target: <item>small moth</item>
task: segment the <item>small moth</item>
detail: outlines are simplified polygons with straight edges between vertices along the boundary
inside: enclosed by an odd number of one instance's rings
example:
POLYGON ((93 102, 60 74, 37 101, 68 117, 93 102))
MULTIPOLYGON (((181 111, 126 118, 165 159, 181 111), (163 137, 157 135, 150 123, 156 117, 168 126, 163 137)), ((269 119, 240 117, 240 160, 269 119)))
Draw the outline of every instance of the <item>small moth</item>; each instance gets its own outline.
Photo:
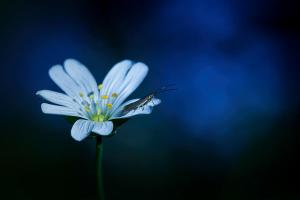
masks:
MULTIPOLYGON (((159 94, 165 92, 169 91, 176 90, 175 88, 167 88, 167 86, 164 86, 151 93, 136 101, 125 106, 123 109, 122 113, 125 115, 131 111, 133 111, 139 108, 142 108, 143 110, 144 106, 145 106, 152 101, 153 101, 154 97, 159 94)), ((170 86, 169 84, 168 86, 170 86)))

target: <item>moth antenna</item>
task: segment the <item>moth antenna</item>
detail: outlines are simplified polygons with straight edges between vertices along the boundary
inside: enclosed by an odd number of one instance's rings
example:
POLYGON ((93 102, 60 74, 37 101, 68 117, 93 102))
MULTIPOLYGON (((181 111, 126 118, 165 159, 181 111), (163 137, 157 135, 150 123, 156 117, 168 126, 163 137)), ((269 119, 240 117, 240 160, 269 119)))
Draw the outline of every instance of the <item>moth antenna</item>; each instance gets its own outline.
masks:
POLYGON ((176 84, 168 84, 168 85, 162 87, 158 89, 154 92, 154 94, 158 94, 163 93, 169 91, 173 91, 178 89, 176 88, 169 88, 166 86, 171 86, 172 85, 172 86, 176 84))
POLYGON ((159 93, 162 93, 170 91, 176 91, 178 89, 176 88, 170 88, 168 89, 167 89, 159 91, 159 93))
POLYGON ((162 91, 172 87, 173 86, 177 85, 175 84, 168 84, 166 85, 165 85, 158 89, 160 91, 162 91))
POLYGON ((172 84, 167 84, 161 87, 162 88, 166 88, 171 86, 175 86, 177 84, 170 83, 172 84))

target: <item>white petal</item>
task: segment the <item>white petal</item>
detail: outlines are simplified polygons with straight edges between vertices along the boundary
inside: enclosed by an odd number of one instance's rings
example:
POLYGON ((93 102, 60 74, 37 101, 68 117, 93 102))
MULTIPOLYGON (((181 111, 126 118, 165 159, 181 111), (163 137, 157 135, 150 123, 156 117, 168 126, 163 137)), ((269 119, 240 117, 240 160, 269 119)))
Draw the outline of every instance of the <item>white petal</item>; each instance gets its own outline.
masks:
POLYGON ((91 132, 94 127, 95 123, 92 121, 80 119, 73 124, 71 131, 71 135, 75 140, 80 141, 81 141, 87 137, 91 132))
POLYGON ((149 103, 144 106, 137 109, 131 111, 124 115, 122 115, 122 111, 125 106, 138 100, 140 99, 133 99, 126 102, 121 105, 113 114, 111 118, 112 119, 124 118, 128 118, 136 115, 145 114, 150 114, 152 112, 152 108, 157 105, 161 103, 161 100, 156 98, 153 98, 149 103))
POLYGON ((110 121, 106 121, 104 122, 95 122, 94 125, 92 132, 93 132, 100 135, 108 135, 112 132, 113 128, 113 123, 110 121))
POLYGON ((56 104, 70 108, 79 108, 79 105, 70 97, 64 94, 58 92, 47 90, 41 90, 36 93, 36 95, 42 96, 41 97, 50 102, 56 104))
POLYGON ((62 115, 67 116, 72 116, 85 118, 87 117, 85 117, 79 113, 74 109, 69 108, 62 106, 54 105, 46 103, 42 103, 41 106, 42 112, 46 114, 62 115))
POLYGON ((80 88, 65 71, 61 65, 56 65, 52 67, 51 67, 49 71, 49 75, 52 80, 67 94, 72 97, 77 97, 79 96, 80 88))
POLYGON ((131 111, 126 114, 127 115, 113 117, 110 119, 115 119, 128 118, 132 117, 136 115, 145 114, 150 114, 152 111, 153 107, 151 106, 143 106, 145 107, 141 107, 137 109, 131 111))
POLYGON ((153 107, 160 104, 161 102, 161 100, 157 98, 153 98, 149 103, 149 105, 153 107))
MULTIPOLYGON (((132 65, 132 61, 128 60, 124 60, 120 62, 116 64, 115 64, 105 77, 102 84, 103 84, 103 87, 100 92, 100 95, 106 95, 110 96, 113 92, 118 92, 120 87, 124 81, 125 78, 128 71, 132 65)), ((106 110, 106 106, 107 100, 102 100, 101 103, 102 110, 106 110)))
MULTIPOLYGON (((148 68, 145 64, 141 63, 135 63, 130 69, 121 85, 118 86, 118 92, 117 90, 118 96, 114 103, 113 104, 115 109, 119 107, 120 103, 121 105, 125 99, 139 86, 146 76, 148 72, 148 68)), ((111 112, 115 112, 113 108, 111 112)))
POLYGON ((90 94, 88 93, 93 92, 96 100, 98 97, 98 91, 97 84, 95 79, 91 73, 84 65, 77 61, 73 59, 68 59, 64 62, 64 66, 66 71, 75 82, 79 85, 81 89, 85 94, 90 94))
MULTIPOLYGON (((105 77, 102 84, 103 84, 103 88, 101 90, 101 95, 108 95, 109 90, 113 90, 115 86, 116 85, 120 85, 123 80, 124 80, 126 75, 128 71, 132 65, 132 61, 128 60, 124 60, 120 62, 116 64, 115 64, 105 77)), ((118 92, 116 91, 115 91, 113 92, 118 92)))

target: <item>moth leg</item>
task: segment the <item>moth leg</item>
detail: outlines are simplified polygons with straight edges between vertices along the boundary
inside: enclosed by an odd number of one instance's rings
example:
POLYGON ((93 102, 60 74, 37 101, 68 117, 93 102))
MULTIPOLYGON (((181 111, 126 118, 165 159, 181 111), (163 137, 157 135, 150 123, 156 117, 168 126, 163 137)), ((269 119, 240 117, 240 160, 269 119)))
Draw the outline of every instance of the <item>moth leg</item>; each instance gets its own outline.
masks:
POLYGON ((153 99, 151 99, 152 106, 155 106, 153 99))

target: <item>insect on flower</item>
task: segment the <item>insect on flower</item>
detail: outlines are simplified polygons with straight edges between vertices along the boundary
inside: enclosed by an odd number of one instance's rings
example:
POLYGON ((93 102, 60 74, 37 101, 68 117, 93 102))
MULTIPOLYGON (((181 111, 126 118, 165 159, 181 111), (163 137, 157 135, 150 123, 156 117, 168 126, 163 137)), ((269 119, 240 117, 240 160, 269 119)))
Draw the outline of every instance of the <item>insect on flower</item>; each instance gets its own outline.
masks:
POLYGON ((42 103, 41 108, 45 114, 52 114, 76 117, 77 121, 72 125, 71 134, 75 140, 80 141, 88 137, 91 133, 103 136, 112 134, 115 124, 118 119, 125 119, 142 114, 151 114, 153 107, 161 103, 161 101, 153 96, 147 98, 147 100, 143 99, 134 99, 127 101, 126 100, 142 82, 148 73, 148 68, 144 63, 138 62, 136 63, 129 60, 125 60, 115 64, 105 77, 102 83, 98 84, 90 71, 82 64, 76 60, 72 59, 67 59, 63 66, 59 65, 52 66, 49 71, 50 78, 62 89, 65 94, 48 90, 39 90, 36 94, 53 104, 42 103), (123 113, 124 108, 130 112, 123 113), (135 112, 131 112, 133 107, 135 112), (149 100, 151 100, 151 105, 149 100))
POLYGON ((132 111, 134 111, 140 108, 143 110, 145 108, 143 107, 150 104, 148 103, 152 103, 152 105, 158 104, 157 103, 155 97, 159 94, 164 93, 162 92, 173 91, 177 89, 175 88, 169 88, 167 87, 172 85, 171 84, 162 87, 151 93, 138 100, 123 107, 122 114, 125 115, 132 111))

